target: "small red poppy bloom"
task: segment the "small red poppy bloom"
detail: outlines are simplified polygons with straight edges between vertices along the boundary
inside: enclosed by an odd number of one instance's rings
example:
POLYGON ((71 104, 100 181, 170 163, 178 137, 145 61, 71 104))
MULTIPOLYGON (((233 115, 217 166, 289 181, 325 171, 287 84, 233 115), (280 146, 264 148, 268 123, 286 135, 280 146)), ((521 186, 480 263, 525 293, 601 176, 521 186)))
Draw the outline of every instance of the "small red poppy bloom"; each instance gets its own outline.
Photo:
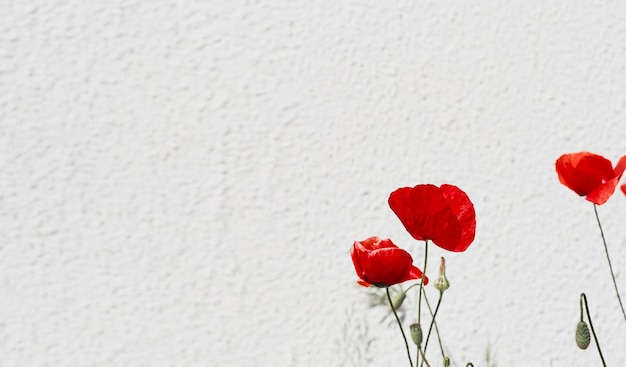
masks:
MULTIPOLYGON (((379 287, 387 287, 410 280, 422 278, 422 272, 416 267, 412 265, 412 258, 409 253, 393 244, 390 239, 382 239, 378 237, 371 237, 363 241, 355 241, 351 250, 351 256, 357 274, 361 279, 358 283, 364 286, 368 287, 372 285, 379 287)), ((428 278, 424 277, 424 285, 428 284, 428 278)))
POLYGON ((604 204, 614 192, 617 185, 623 174, 626 169, 626 155, 621 158, 615 168, 613 168, 611 161, 597 154, 586 152, 565 154, 558 158, 555 164, 559 180, 563 184, 581 196, 586 196, 586 200, 598 205, 604 204))
POLYGON ((465 251, 474 240, 476 223, 474 206, 465 192, 453 185, 444 184, 440 187, 430 184, 423 184, 418 186, 400 188, 391 193, 388 201, 391 208, 398 217, 411 236, 418 240, 430 240, 438 246, 449 251, 458 252, 465 251))

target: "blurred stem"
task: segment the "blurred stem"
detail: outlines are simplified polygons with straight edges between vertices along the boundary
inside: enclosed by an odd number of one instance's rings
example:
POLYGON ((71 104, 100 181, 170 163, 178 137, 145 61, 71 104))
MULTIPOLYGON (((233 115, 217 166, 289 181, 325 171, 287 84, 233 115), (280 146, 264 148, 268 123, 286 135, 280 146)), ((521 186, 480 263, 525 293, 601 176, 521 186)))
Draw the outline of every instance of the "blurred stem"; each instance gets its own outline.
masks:
MULTIPOLYGON (((586 312, 589 323, 598 351, 599 354, 602 361, 603 366, 606 367, 606 364, 602 353, 600 347, 598 339, 593 325, 588 306, 587 299, 585 293, 581 293, 580 298, 581 305, 584 302, 586 312)), ((582 306, 581 308, 581 314, 582 312, 582 306)))
POLYGON ((608 263, 612 279, 614 285, 617 298, 625 321, 626 323, 626 314, 620 295, 619 291, 614 274, 612 266, 610 257, 608 251, 608 249, 603 231, 597 210, 596 204, 593 205, 595 214, 600 231, 608 263))
POLYGON ((408 293, 408 291, 412 288, 420 285, 420 283, 415 283, 413 284, 407 288, 407 289, 403 292, 408 293))
POLYGON ((425 363, 427 367, 431 367, 427 360, 426 359, 424 352, 425 351, 422 351, 421 347, 418 347, 418 350, 422 357, 423 362, 421 363, 425 363))
POLYGON ((406 336, 403 329, 402 324, 398 316, 390 296, 389 289, 387 286, 386 290, 387 298, 389 302, 391 308, 393 312, 401 332, 406 348, 408 358, 410 363, 410 367, 413 367, 412 359, 411 356, 406 336))

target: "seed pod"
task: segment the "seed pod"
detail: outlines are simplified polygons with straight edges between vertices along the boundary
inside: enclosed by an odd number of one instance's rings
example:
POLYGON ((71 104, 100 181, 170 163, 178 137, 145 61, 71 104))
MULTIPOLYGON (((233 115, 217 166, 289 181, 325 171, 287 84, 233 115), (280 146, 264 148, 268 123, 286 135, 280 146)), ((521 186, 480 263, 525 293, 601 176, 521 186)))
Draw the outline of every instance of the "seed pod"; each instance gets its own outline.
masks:
POLYGON ((584 321, 580 321, 577 326, 576 328, 576 332, 575 337, 576 343, 579 348, 584 350, 585 349, 589 346, 590 342, 590 333, 589 329, 587 325, 584 321))
POLYGON ((410 325, 410 329, 411 337, 414 342, 417 346, 420 346, 422 342, 423 337, 422 334, 422 330, 420 324, 416 323, 410 325))

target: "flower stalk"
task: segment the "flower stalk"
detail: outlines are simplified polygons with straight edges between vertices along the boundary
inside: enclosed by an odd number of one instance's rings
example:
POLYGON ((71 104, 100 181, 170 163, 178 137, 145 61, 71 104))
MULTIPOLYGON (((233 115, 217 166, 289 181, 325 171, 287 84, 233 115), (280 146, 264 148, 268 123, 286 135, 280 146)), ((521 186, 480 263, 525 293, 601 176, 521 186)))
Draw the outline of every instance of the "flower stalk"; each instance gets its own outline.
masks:
MULTIPOLYGON (((439 290, 439 298, 435 310, 431 315, 432 316, 425 343, 424 350, 424 354, 427 349, 430 336, 432 331, 433 325, 436 325, 436 317, 442 301, 443 293, 451 286, 446 276, 445 271, 445 258, 441 256, 441 261, 439 269, 439 276, 435 282, 434 287, 439 290)), ((439 339, 442 355, 445 360, 445 356, 441 344, 441 340, 439 339)), ((430 305, 428 305, 429 309, 430 311, 430 305)))
POLYGON ((601 223, 599 217, 596 204, 593 205, 596 219, 599 227, 604 248, 611 276, 615 290, 618 301, 625 321, 626 323, 626 314, 620 295, 618 287, 616 281, 609 253, 608 254, 608 249, 604 234, 601 223))
POLYGON ((606 365, 600 346, 591 318, 587 299, 585 293, 581 293, 580 296, 580 304, 581 320, 582 322, 582 318, 583 302, 584 304, 585 310, 594 339, 600 357, 602 362, 603 366, 606 367, 606 365))
POLYGON ((392 310, 397 322, 401 332, 406 348, 408 359, 409 359, 410 367, 413 367, 413 364, 410 352, 409 347, 405 333, 403 329, 402 324, 395 309, 389 292, 389 288, 387 286, 386 290, 387 298, 389 302, 389 304, 392 310))

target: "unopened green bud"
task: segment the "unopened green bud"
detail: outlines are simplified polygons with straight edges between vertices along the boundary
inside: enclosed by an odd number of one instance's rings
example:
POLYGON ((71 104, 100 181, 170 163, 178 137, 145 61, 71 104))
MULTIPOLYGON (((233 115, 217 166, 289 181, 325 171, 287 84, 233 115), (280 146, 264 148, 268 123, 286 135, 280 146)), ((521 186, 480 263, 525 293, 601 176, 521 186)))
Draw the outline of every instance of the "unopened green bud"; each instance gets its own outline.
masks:
POLYGON ((397 310, 402 304, 406 297, 406 292, 404 291, 400 291, 392 299, 392 302, 393 308, 397 310))
POLYGON ((450 363, 450 358, 446 356, 443 359, 443 366, 445 367, 449 367, 451 362, 450 363))
POLYGON ((436 280, 434 286, 435 288, 441 292, 445 291, 446 290, 450 287, 450 284, 445 274, 445 258, 441 256, 441 262, 439 270, 439 276, 436 280))
POLYGON ((410 325, 410 329, 411 337, 414 343, 418 346, 420 346, 422 342, 423 336, 421 327, 419 323, 415 323, 410 325))
POLYGON ((590 342, 590 333, 589 329, 587 325, 584 321, 580 321, 577 326, 576 328, 576 332, 575 337, 576 343, 579 348, 584 350, 585 349, 589 346, 590 342))

